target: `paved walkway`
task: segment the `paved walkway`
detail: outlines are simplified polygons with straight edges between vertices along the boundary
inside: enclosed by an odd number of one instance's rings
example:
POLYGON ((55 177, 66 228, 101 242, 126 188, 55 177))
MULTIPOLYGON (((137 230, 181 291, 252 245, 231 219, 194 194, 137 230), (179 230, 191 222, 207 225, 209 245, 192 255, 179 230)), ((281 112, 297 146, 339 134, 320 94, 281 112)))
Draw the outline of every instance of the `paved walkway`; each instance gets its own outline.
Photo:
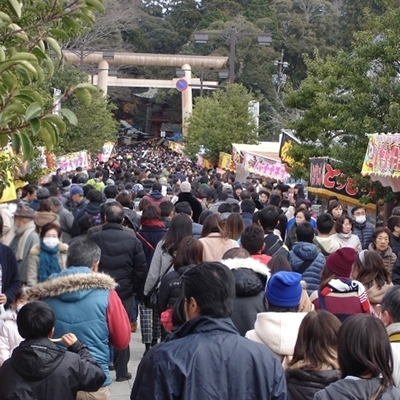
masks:
POLYGON ((139 324, 138 325, 138 329, 136 333, 132 333, 132 336, 130 344, 130 360, 129 364, 128 369, 132 374, 132 380, 123 382, 115 382, 115 372, 111 370, 111 376, 113 380, 111 387, 111 400, 129 400, 132 386, 134 379, 136 375, 136 370, 139 363, 141 359, 145 349, 145 345, 141 343, 141 334, 139 324))

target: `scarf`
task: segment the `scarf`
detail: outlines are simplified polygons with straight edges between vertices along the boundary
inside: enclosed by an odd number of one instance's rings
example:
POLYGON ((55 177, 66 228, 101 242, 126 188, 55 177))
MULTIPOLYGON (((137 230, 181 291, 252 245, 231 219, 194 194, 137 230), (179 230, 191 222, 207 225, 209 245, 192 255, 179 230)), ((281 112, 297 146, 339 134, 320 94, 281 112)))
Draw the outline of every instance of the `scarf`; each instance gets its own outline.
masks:
POLYGON ((38 271, 38 282, 42 282, 48 279, 50 275, 61 272, 61 269, 58 260, 59 245, 53 248, 48 248, 41 239, 40 246, 39 260, 38 271))
POLYGON ((142 227, 156 227, 165 228, 165 226, 163 222, 159 220, 146 220, 141 223, 142 227))
POLYGON ((58 215, 52 212, 40 212, 36 211, 35 214, 35 218, 34 220, 35 224, 38 228, 42 228, 45 224, 50 223, 55 223, 59 225, 59 219, 58 215))
POLYGON ((327 296, 330 292, 341 293, 357 292, 362 308, 367 313, 370 309, 370 305, 366 291, 364 287, 360 282, 353 280, 351 281, 347 279, 339 280, 341 279, 331 279, 325 288, 321 290, 321 296, 327 296))
POLYGON ((16 251, 16 255, 17 261, 21 261, 23 258, 27 240, 31 233, 35 231, 35 228, 34 221, 31 221, 26 224, 16 229, 15 230, 16 237, 21 236, 21 237, 18 242, 17 250, 16 251))

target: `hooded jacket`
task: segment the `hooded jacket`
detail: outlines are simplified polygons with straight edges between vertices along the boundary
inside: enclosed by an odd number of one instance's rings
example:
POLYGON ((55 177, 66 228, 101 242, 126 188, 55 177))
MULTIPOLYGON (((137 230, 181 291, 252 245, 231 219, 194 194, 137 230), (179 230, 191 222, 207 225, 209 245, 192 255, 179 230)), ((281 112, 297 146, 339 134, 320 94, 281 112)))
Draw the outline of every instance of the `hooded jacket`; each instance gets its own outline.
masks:
POLYGON ((290 368, 285 370, 288 394, 288 400, 313 400, 315 393, 323 389, 327 386, 341 378, 341 374, 339 370, 327 370, 315 371, 290 368))
MULTIPOLYGON (((88 214, 92 216, 97 219, 99 218, 100 214, 100 203, 88 202, 84 207, 77 212, 74 218, 74 219, 72 227, 72 232, 71 236, 74 237, 78 235, 79 233, 77 223, 78 221, 83 215, 88 214)), ((99 225, 101 224, 95 223, 95 225, 99 225)))
POLYGON ((320 282, 320 274, 325 264, 325 258, 318 250, 318 249, 314 244, 306 242, 296 242, 289 254, 289 261, 293 271, 297 271, 302 267, 304 262, 311 263, 302 273, 302 278, 307 284, 307 291, 309 295, 319 288, 320 282))
POLYGON ((109 344, 119 349, 127 348, 131 337, 129 320, 125 310, 114 289, 116 285, 114 280, 106 274, 92 272, 89 267, 70 267, 59 274, 51 276, 48 280, 29 289, 28 295, 31 300, 41 300, 47 303, 55 313, 56 319, 54 337, 60 337, 67 332, 72 332, 87 345, 92 355, 101 366, 107 377, 104 386, 112 384, 108 366, 109 354, 109 344))
POLYGON ((148 199, 153 206, 159 207, 160 203, 164 201, 169 201, 169 198, 165 196, 163 196, 161 192, 152 190, 150 193, 149 193, 145 195, 145 198, 148 199))
POLYGON ((270 277, 270 271, 264 264, 252 258, 235 258, 220 261, 224 264, 232 271, 235 279, 235 285, 236 295, 234 300, 233 313, 231 319, 238 330, 241 336, 245 336, 246 332, 253 329, 258 313, 265 311, 264 304, 264 291, 267 279, 270 277))
POLYGON ((313 243, 317 246, 318 250, 322 253, 324 257, 327 257, 334 252, 341 248, 340 244, 336 241, 330 237, 323 237, 315 236, 314 239, 313 243))
POLYGON ((308 314, 305 312, 299 312, 295 313, 291 312, 263 312, 258 314, 253 330, 251 330, 246 333, 246 337, 252 340, 265 345, 269 347, 276 357, 281 361, 283 366, 286 367, 293 355, 295 345, 297 338, 300 325, 303 319, 308 314))
MULTIPOLYGON (((363 400, 369 400, 378 391, 381 384, 381 378, 371 378, 369 379, 341 379, 333 383, 324 389, 316 393, 313 400, 336 400, 340 399, 363 400)), ((400 389, 393 387, 386 388, 378 398, 380 400, 398 400, 400 397, 400 389)))
POLYGON ((1 314, 0 335, 0 367, 4 362, 4 361, 11 357, 13 350, 24 340, 19 334, 16 321, 17 317, 17 312, 13 310, 8 310, 1 314))
POLYGON ((104 373, 100 367, 83 344, 78 341, 69 347, 69 351, 63 351, 46 338, 23 341, 15 350, 10 359, 6 360, 0 371, 0 399, 39 400, 53 400, 57 398, 65 400, 75 400, 78 391, 97 391, 102 385, 105 379, 104 373))
POLYGON ((165 342, 155 348, 148 357, 144 357, 138 368, 137 376, 131 394, 131 400, 166 400, 171 398, 197 400, 211 399, 226 400, 238 399, 255 400, 265 399, 276 400, 286 400, 286 385, 283 368, 268 348, 259 344, 252 342, 240 336, 229 318, 214 318, 206 316, 199 316, 188 321, 165 342))

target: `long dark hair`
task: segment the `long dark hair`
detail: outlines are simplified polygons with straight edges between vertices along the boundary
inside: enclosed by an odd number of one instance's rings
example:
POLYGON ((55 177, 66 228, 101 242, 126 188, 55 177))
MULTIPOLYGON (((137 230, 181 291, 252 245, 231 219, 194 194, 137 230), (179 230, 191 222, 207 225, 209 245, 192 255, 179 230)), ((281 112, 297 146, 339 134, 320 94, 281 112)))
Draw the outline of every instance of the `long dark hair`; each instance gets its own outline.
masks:
POLYGON ((162 245, 162 250, 174 257, 178 247, 183 238, 187 236, 192 236, 192 220, 188 215, 184 214, 176 214, 171 220, 169 228, 164 238, 164 242, 162 245))
POLYGON ((391 347, 387 332, 381 320, 372 315, 362 314, 356 314, 345 320, 339 330, 338 337, 338 356, 339 366, 342 373, 342 378, 349 376, 364 377, 369 375, 373 378, 382 376, 382 385, 386 387, 393 386, 393 359, 391 347))
POLYGON ((373 251, 365 251, 364 256, 364 261, 362 262, 359 255, 356 260, 353 267, 352 277, 361 283, 368 288, 374 281, 380 290, 386 283, 391 284, 391 278, 389 273, 385 267, 383 261, 382 257, 377 253, 373 251))
POLYGON ((316 310, 308 313, 304 318, 300 326, 297 339, 294 350, 293 357, 289 365, 292 366, 298 362, 303 362, 302 369, 319 371, 327 366, 337 370, 337 337, 341 322, 336 316, 325 310, 316 310))
POLYGON ((180 243, 177 249, 176 255, 174 261, 174 269, 177 270, 182 267, 190 265, 195 265, 199 264, 203 262, 203 246, 200 240, 190 236, 183 238, 180 243))

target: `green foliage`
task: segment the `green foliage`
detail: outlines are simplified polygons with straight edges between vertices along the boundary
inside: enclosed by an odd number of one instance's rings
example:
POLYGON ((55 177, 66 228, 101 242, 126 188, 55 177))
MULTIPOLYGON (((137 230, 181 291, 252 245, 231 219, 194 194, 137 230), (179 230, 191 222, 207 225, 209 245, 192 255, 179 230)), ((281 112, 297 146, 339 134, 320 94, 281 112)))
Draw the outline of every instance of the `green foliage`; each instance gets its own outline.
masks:
POLYGON ((234 84, 226 86, 226 90, 219 90, 214 92, 211 97, 197 98, 192 115, 188 118, 188 135, 185 141, 185 150, 190 157, 194 158, 199 151, 200 146, 204 146, 205 150, 205 157, 213 162, 218 161, 220 151, 230 153, 232 143, 246 143, 251 144, 256 142, 257 138, 254 122, 248 111, 248 104, 253 98, 243 86, 238 84, 234 84))
MULTIPOLYGON (((53 105, 45 106, 45 100, 38 91, 33 89, 32 85, 37 82, 43 82, 47 74, 53 74, 53 64, 49 54, 49 48, 59 57, 61 57, 60 43, 79 34, 85 27, 93 25, 94 19, 93 10, 103 12, 102 0, 26 0, 22 3, 16 0, 2 0, 0 11, 0 146, 5 146, 11 138, 13 146, 17 151, 21 149, 24 159, 30 159, 33 155, 32 139, 40 138, 49 149, 57 144, 66 127, 62 118, 52 115, 53 105)), ((89 86, 76 88, 78 93, 87 99, 90 99, 89 86)), ((73 92, 75 87, 68 87, 64 93, 62 99, 68 98, 73 92)), ((71 112, 66 111, 64 115, 70 122, 74 120, 71 112)))
POLYGON ((87 74, 70 65, 55 66, 55 74, 47 79, 41 86, 41 90, 45 93, 50 93, 53 87, 57 88, 64 92, 69 87, 72 85, 76 88, 74 93, 65 100, 62 105, 68 112, 64 111, 72 121, 66 123, 65 133, 60 136, 58 145, 54 149, 55 154, 59 155, 82 150, 84 149, 95 155, 102 150, 103 143, 110 140, 114 142, 117 129, 117 124, 113 117, 113 112, 116 107, 112 104, 108 103, 107 98, 96 88, 90 92, 91 102, 87 101, 85 92, 77 94, 76 92, 84 91, 86 87, 88 78, 87 74))
MULTIPOLYGON (((302 83, 300 89, 286 95, 286 105, 304 111, 303 118, 292 124, 298 136, 306 145, 294 146, 292 156, 306 167, 308 166, 308 157, 323 155, 340 160, 340 168, 343 173, 356 179, 360 188, 370 186, 369 180, 359 177, 368 141, 365 134, 377 132, 388 133, 400 132, 400 84, 398 76, 399 72, 400 49, 398 45, 398 38, 400 34, 400 9, 387 10, 382 16, 366 15, 369 28, 356 34, 351 53, 340 52, 334 57, 320 58, 317 53, 314 59, 306 58, 308 76, 302 83)), ((389 191, 375 185, 376 197, 385 196, 389 191)))

